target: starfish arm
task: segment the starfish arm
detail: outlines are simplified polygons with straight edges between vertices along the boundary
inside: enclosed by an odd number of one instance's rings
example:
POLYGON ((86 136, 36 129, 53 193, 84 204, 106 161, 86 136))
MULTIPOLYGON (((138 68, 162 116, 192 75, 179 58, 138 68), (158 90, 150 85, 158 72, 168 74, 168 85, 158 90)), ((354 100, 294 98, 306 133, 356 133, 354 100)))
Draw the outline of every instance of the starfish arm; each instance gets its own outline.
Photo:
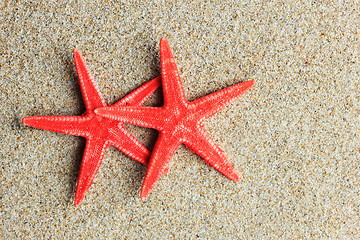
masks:
POLYGON ((84 60, 80 52, 76 49, 74 51, 74 60, 79 80, 81 90, 86 110, 90 111, 100 107, 105 107, 106 105, 105 101, 102 96, 84 60))
POLYGON ((199 128, 198 130, 187 136, 187 140, 185 141, 185 145, 191 149, 194 152, 203 158, 203 160, 213 167, 218 171, 230 179, 236 181, 240 181, 240 179, 234 168, 228 161, 222 149, 219 148, 213 141, 205 132, 205 131, 199 128))
POLYGON ((161 130, 164 125, 166 121, 166 116, 164 111, 162 108, 154 107, 129 106, 128 106, 124 106, 120 107, 108 107, 96 109, 95 113, 101 116, 111 119, 129 123, 132 124, 149 128, 153 128, 161 130))
POLYGON ((79 136, 86 137, 88 131, 87 129, 88 121, 85 117, 81 116, 34 116, 28 117, 23 118, 22 122, 24 125, 33 127, 54 132, 57 132, 66 134, 79 136))
POLYGON ((134 106, 138 105, 139 106, 143 104, 150 96, 161 84, 161 76, 159 76, 151 80, 135 90, 125 97, 123 98, 119 101, 115 103, 112 107, 117 107, 126 105, 129 106, 131 105, 134 106))
POLYGON ((85 196, 85 195, 92 184, 94 178, 100 166, 106 149, 109 145, 107 141, 100 139, 95 139, 90 138, 87 141, 80 169, 75 196, 75 205, 76 207, 81 203, 85 196))
POLYGON ((179 73, 172 53, 168 42, 164 37, 160 41, 160 51, 161 73, 162 83, 163 87, 164 103, 165 107, 167 105, 179 103, 187 102, 184 92, 179 73))
POLYGON ((190 103, 195 105, 196 110, 203 119, 205 119, 213 115, 235 100, 237 98, 242 95, 254 85, 255 81, 254 80, 251 80, 241 83, 235 85, 216 92, 201 98, 190 103))
MULTIPOLYGON (((113 131, 109 130, 113 133, 112 134, 109 139, 111 141, 112 145, 119 149, 119 150, 127 155, 133 159, 145 165, 148 165, 148 161, 151 155, 151 152, 139 141, 124 128, 123 127, 118 131, 113 131)), ((163 174, 167 175, 169 171, 169 167, 166 167, 163 173, 163 174)))
POLYGON ((158 139, 156 143, 152 152, 151 158, 150 158, 147 170, 142 187, 141 194, 140 196, 142 200, 145 200, 160 178, 162 174, 166 172, 168 164, 176 150, 180 144, 180 139, 176 138, 170 134, 165 134, 167 133, 160 132, 158 139))
POLYGON ((119 127, 121 128, 116 131, 114 130, 110 130, 111 134, 109 137, 111 144, 130 157, 135 160, 145 165, 147 165, 148 161, 150 157, 150 151, 123 127, 119 127))

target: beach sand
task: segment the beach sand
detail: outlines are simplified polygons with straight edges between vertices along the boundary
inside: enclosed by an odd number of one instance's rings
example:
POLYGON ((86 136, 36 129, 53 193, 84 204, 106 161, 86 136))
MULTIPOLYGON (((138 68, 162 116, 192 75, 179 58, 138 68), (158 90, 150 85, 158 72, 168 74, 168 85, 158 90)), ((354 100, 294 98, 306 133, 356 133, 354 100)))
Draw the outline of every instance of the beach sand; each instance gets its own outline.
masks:
MULTIPOLYGON (((0 1, 0 93, 2 106, 0 110, 0 239, 355 239, 360 238, 360 60, 360 5, 354 1, 337 5, 328 1, 311 3, 267 1, 177 1, 173 4, 162 1, 70 1, 66 4, 53 1, 0 1), (114 103, 141 85, 160 74, 159 41, 163 36, 168 39, 178 66, 187 98, 191 101, 216 91, 253 78, 258 82, 251 90, 204 123, 205 130, 224 151, 243 179, 240 183, 233 182, 219 173, 183 145, 179 147, 171 161, 169 174, 162 176, 145 203, 140 200, 140 191, 146 168, 113 147, 107 149, 100 169, 82 204, 75 209, 74 198, 77 178, 85 143, 85 138, 55 133, 21 125, 22 117, 40 115, 81 115, 85 110, 71 53, 75 47, 81 51, 107 103, 114 103)), ((126 124, 128 130, 151 150, 158 136, 156 131, 126 124)), ((160 89, 144 104, 148 106, 162 106, 162 95, 160 89)))

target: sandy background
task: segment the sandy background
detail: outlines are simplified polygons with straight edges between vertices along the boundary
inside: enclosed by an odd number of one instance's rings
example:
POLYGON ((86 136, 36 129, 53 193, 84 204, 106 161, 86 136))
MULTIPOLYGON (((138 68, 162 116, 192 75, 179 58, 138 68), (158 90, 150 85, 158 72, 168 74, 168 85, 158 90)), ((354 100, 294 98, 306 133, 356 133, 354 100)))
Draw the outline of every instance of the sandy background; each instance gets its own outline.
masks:
MULTIPOLYGON (((331 1, 303 4, 298 2, 236 1, 193 1, 170 3, 163 1, 74 1, 66 4, 53 1, 0 1, 0 93, 1 98, 0 121, 0 239, 268 239, 272 238, 293 239, 360 239, 360 90, 360 28, 360 5, 351 1, 334 5, 331 1), (85 143, 83 138, 45 131, 23 126, 20 121, 24 116, 45 115, 82 115, 84 108, 71 53, 75 47, 82 52, 107 102, 113 103, 147 81, 160 74, 159 57, 159 41, 162 36, 168 38, 178 65, 187 97, 192 100, 248 79, 256 79, 257 83, 249 92, 205 123, 206 131, 226 152, 231 162, 242 176, 243 182, 235 183, 221 175, 182 145, 172 159, 169 175, 162 177, 146 202, 140 200, 139 193, 146 168, 112 147, 108 148, 99 172, 83 203, 77 209, 73 206, 75 186, 85 143)), ((156 131, 127 125, 128 129, 151 149, 156 139, 156 131)), ((146 104, 150 106, 161 106, 161 91, 157 91, 146 104)))

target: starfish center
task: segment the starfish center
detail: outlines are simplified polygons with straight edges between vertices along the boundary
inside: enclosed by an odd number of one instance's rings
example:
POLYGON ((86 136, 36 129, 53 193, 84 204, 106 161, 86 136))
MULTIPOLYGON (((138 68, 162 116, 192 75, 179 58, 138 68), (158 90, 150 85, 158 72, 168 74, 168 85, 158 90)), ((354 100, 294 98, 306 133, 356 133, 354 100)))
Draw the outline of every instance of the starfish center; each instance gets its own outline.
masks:
POLYGON ((171 132, 176 132, 183 133, 180 135, 182 135, 186 136, 187 132, 187 131, 191 131, 191 130, 194 126, 198 125, 199 119, 194 111, 188 107, 182 107, 184 108, 173 109, 168 118, 166 118, 166 123, 165 129, 171 132))

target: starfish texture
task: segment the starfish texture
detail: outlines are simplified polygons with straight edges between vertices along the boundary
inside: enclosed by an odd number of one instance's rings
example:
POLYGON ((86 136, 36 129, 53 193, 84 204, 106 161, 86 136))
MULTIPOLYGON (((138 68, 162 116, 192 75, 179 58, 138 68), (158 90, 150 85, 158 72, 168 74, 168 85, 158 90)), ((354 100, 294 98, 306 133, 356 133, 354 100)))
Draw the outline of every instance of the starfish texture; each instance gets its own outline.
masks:
MULTIPOLYGON (((113 145, 128 156, 141 163, 146 165, 150 156, 149 150, 144 146, 132 135, 125 129, 122 122, 102 117, 94 113, 95 109, 107 106, 80 52, 74 49, 74 59, 82 94, 86 109, 85 113, 81 116, 39 116, 27 117, 23 119, 23 124, 34 127, 55 132, 85 137, 87 139, 78 179, 75 197, 75 206, 78 206, 82 201, 86 193, 90 187, 97 172, 101 164, 105 150, 108 146, 113 145)), ((127 106, 128 105, 139 106, 161 85, 160 76, 140 87, 113 105, 113 107, 127 106)))
POLYGON ((219 91, 191 102, 187 101, 175 61, 172 54, 168 41, 163 38, 160 43, 161 78, 163 89, 164 101, 164 105, 160 107, 124 106, 115 106, 96 109, 95 113, 108 118, 159 130, 159 136, 152 152, 143 184, 141 192, 141 199, 145 200, 166 168, 172 156, 175 152, 178 146, 183 143, 221 173, 230 179, 236 181, 241 181, 232 165, 228 161, 224 153, 205 132, 202 127, 202 122, 222 109, 248 90, 254 85, 255 81, 250 80, 219 91))

